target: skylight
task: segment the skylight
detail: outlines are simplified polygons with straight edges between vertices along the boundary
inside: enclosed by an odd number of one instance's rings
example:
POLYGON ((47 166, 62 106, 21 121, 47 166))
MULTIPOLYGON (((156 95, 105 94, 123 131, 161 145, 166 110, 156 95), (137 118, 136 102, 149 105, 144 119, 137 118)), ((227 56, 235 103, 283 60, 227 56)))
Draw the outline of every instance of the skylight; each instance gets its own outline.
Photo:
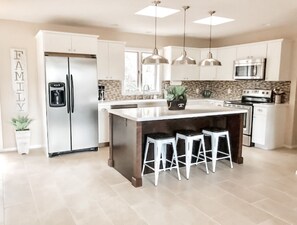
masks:
MULTIPOLYGON (((157 9, 157 17, 159 18, 163 18, 176 13, 180 11, 181 10, 179 10, 168 8, 158 6, 157 9)), ((135 13, 135 14, 139 15, 155 17, 155 7, 157 6, 149 6, 145 8, 135 13)))
MULTIPOLYGON (((211 25, 218 25, 234 21, 234 19, 227 18, 223 17, 212 16, 212 23, 211 25)), ((206 17, 208 18, 204 18, 199 20, 194 21, 194 23, 197 23, 206 25, 210 25, 211 20, 211 17, 206 17)))

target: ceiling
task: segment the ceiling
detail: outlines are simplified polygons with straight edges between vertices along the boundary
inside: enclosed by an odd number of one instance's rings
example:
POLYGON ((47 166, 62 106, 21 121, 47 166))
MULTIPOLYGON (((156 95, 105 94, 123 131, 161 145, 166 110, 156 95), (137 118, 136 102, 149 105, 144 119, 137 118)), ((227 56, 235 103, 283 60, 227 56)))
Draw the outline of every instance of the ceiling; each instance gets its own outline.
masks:
MULTIPOLYGON (((209 16, 208 11, 212 10, 216 11, 216 16, 231 18, 236 20, 233 22, 213 27, 213 38, 221 38, 249 32, 254 32, 265 29, 270 29, 275 27, 292 25, 297 24, 297 0, 163 0, 159 6, 180 9, 180 12, 166 18, 158 19, 158 27, 157 31, 158 35, 167 36, 180 36, 183 32, 183 11, 182 6, 189 4, 190 8, 187 12, 187 18, 186 35, 201 38, 207 38, 209 34, 209 26, 191 23, 192 21, 209 16)), ((134 13, 147 6, 153 5, 152 0, 109 0, 107 1, 99 0, 7 0, 0 0, 0 19, 23 21, 38 23, 45 23, 80 26, 105 27, 116 29, 123 32, 150 34, 154 34, 154 18, 136 15, 134 13)))

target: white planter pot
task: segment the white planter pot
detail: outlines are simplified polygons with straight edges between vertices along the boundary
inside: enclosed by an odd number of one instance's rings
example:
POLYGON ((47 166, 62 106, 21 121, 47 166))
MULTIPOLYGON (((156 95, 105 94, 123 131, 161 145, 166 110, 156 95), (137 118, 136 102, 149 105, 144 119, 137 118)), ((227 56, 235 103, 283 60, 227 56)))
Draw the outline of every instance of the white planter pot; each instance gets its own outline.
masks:
POLYGON ((29 153, 30 141, 30 131, 28 130, 24 131, 17 131, 15 132, 17 148, 19 154, 27 154, 29 153))

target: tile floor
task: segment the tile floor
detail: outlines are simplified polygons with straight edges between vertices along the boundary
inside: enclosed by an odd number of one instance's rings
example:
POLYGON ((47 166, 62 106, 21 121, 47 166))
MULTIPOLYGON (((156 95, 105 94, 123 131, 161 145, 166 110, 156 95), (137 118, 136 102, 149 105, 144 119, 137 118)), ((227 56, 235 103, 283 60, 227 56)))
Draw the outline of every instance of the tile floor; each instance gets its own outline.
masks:
POLYGON ((232 225, 274 225, 297 224, 297 176, 295 172, 297 168, 297 150, 291 150, 283 149, 270 151, 248 148, 243 148, 244 164, 240 165, 234 163, 234 169, 230 169, 227 163, 219 162, 216 173, 205 174, 203 165, 192 167, 189 181, 184 178, 185 170, 181 168, 182 178, 181 182, 177 180, 175 171, 160 174, 158 187, 153 186, 153 175, 145 175, 143 188, 133 188, 128 181, 112 168, 107 166, 108 148, 102 148, 97 152, 87 152, 61 156, 49 159, 39 150, 32 150, 29 155, 19 155, 15 152, 7 153, 0 153, 0 225, 17 225, 21 224, 32 225, 44 224, 49 225, 113 225, 142 225, 146 224, 155 225, 177 224, 182 225, 209 225, 213 224, 232 225))

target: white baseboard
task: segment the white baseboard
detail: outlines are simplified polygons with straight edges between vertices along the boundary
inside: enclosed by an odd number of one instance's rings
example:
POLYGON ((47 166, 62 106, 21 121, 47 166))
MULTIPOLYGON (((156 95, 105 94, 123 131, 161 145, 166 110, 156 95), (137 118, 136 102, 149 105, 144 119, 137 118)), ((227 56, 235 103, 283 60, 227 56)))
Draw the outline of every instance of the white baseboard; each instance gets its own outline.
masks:
POLYGON ((297 148, 297 145, 284 145, 284 147, 289 149, 293 149, 297 148))
MULTIPOLYGON (((13 148, 6 148, 0 149, 0 152, 8 152, 17 151, 17 148, 15 147, 11 147, 13 148)), ((40 148, 41 149, 45 147, 46 146, 38 145, 33 145, 29 147, 31 148, 29 149, 39 149, 40 148)))

